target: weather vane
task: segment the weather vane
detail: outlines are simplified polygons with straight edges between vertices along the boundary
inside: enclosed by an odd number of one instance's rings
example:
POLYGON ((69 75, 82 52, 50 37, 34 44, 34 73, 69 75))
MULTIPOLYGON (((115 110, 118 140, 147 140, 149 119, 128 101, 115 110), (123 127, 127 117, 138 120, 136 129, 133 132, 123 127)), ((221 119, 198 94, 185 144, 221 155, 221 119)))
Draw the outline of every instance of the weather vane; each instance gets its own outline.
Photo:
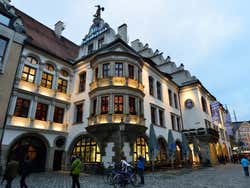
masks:
POLYGON ((94 6, 97 7, 97 10, 95 15, 92 15, 96 18, 101 18, 101 11, 104 11, 104 7, 102 7, 99 5, 94 6))

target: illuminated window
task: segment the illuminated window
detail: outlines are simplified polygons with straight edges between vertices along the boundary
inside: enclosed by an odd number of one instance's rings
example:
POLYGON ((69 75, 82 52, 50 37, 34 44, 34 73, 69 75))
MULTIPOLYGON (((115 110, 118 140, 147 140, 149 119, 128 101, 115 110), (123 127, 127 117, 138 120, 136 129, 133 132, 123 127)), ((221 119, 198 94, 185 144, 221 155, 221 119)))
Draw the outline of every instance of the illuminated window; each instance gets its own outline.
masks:
POLYGON ((23 70, 22 74, 22 78, 21 79, 25 81, 33 83, 35 82, 36 70, 36 69, 26 65, 25 64, 23 70))
POLYGON ((8 41, 9 40, 0 37, 0 66, 2 62, 3 64, 4 55, 7 47, 8 41))
POLYGON ((149 94, 152 96, 154 96, 154 81, 153 77, 149 76, 149 94))
POLYGON ((158 80, 157 83, 157 98, 160 100, 162 100, 162 86, 160 82, 158 80))
POLYGON ((103 78, 105 78, 109 77, 110 73, 109 74, 110 70, 110 65, 108 62, 107 64, 103 64, 103 78))
POLYGON ((102 97, 101 98, 101 114, 107 114, 109 110, 109 97, 108 96, 104 96, 102 97))
POLYGON ((43 72, 42 76, 41 85, 43 87, 45 87, 51 89, 52 87, 53 79, 53 75, 49 74, 50 73, 43 72))
POLYGON ((59 123, 63 123, 64 115, 64 108, 56 107, 55 108, 54 113, 53 122, 59 123))
POLYGON ((134 142, 134 161, 138 161, 137 160, 140 155, 144 157, 147 160, 145 161, 149 161, 149 158, 148 147, 147 143, 143 137, 139 137, 136 140, 135 144, 134 142))
POLYGON ((129 114, 135 115, 136 113, 135 100, 135 98, 133 97, 129 97, 129 114))
POLYGON ((10 22, 10 18, 5 15, 4 15, 0 13, 0 23, 6 26, 9 26, 10 22))
POLYGON ((130 79, 134 79, 134 66, 129 64, 128 67, 129 73, 129 77, 130 79))
POLYGON ((14 116, 21 117, 28 117, 29 108, 30 104, 30 101, 25 99, 19 98, 17 98, 15 110, 14 112, 14 116))
POLYGON ((115 96, 114 99, 114 112, 117 114, 122 114, 123 112, 123 96, 115 96))
POLYGON ((54 70, 54 66, 50 64, 46 64, 45 66, 47 70, 53 72, 54 70))
POLYGON ((38 61, 33 57, 29 56, 28 55, 27 60, 30 64, 34 64, 34 65, 38 64, 38 61))
POLYGON ((121 77, 122 75, 123 77, 123 63, 115 63, 115 76, 121 77))
POLYGON ((76 116, 75 123, 82 123, 83 117, 83 103, 79 103, 81 104, 77 104, 76 107, 76 116))
POLYGON ((58 80, 58 92, 67 93, 67 87, 68 81, 64 79, 60 78, 58 80))
POLYGON ((85 91, 86 83, 86 72, 82 72, 79 76, 79 92, 84 92, 85 91))
POLYGON ((39 103, 38 102, 37 106, 35 119, 39 120, 46 121, 47 119, 48 105, 47 104, 39 103))
POLYGON ((156 160, 159 161, 167 161, 167 154, 166 147, 167 149, 165 142, 161 137, 158 141, 160 148, 160 150, 157 156, 156 160))
POLYGON ((84 163, 97 163, 101 162, 101 156, 100 149, 95 140, 91 138, 85 136, 81 136, 77 141, 73 148, 73 150, 72 155, 76 155, 80 156, 81 161, 84 163))

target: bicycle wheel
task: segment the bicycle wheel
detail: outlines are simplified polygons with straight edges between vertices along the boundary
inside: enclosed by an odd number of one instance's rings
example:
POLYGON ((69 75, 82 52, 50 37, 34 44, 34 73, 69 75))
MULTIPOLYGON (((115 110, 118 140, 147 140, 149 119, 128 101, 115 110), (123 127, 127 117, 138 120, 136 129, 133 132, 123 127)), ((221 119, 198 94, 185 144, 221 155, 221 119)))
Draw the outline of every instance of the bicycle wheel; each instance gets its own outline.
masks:
POLYGON ((133 187, 137 187, 139 184, 138 183, 138 179, 139 179, 137 174, 132 174, 130 177, 130 183, 131 183, 133 187))
POLYGON ((113 184, 114 188, 120 188, 125 187, 123 181, 123 176, 120 174, 116 174, 113 178, 113 184))

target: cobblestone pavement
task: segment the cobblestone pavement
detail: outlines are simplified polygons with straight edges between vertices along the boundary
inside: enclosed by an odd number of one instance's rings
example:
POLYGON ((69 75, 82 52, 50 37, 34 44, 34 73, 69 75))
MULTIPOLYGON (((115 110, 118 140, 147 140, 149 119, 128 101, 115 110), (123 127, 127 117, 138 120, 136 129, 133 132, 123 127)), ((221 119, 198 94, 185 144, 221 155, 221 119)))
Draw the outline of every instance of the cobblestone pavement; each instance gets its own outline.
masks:
MULTIPOLYGON (((196 170, 185 169, 179 170, 169 170, 153 173, 155 174, 149 173, 145 174, 145 181, 146 183, 145 188, 250 188, 250 178, 243 175, 243 171, 240 165, 227 164, 229 165, 222 165, 215 167, 196 170)), ((71 188, 71 179, 68 173, 62 173, 47 173, 33 174, 27 179, 27 183, 29 186, 29 188, 71 188)), ((113 187, 105 184, 102 176, 96 176, 92 175, 82 174, 80 178, 81 188, 104 188, 113 187)), ((20 180, 18 176, 14 181, 12 188, 19 188, 18 184, 20 180)), ((4 187, 4 185, 1 186, 4 187)))

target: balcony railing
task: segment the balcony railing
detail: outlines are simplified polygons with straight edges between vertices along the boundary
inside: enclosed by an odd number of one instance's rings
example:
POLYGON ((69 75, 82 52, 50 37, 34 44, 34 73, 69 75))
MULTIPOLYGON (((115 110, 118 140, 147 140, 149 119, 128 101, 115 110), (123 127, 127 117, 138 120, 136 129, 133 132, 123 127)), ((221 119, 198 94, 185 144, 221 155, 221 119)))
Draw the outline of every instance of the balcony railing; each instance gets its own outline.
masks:
POLYGON ((99 114, 101 115, 96 115, 89 118, 88 120, 88 124, 89 126, 99 124, 116 123, 120 123, 122 122, 126 124, 132 124, 145 126, 145 121, 144 117, 143 117, 136 115, 117 114, 116 114, 99 114))
POLYGON ((91 91, 99 87, 114 86, 122 86, 129 87, 141 90, 143 93, 144 87, 142 83, 141 83, 137 80, 132 79, 125 77, 110 77, 108 78, 104 78, 98 79, 98 80, 91 83, 90 86, 91 91))

